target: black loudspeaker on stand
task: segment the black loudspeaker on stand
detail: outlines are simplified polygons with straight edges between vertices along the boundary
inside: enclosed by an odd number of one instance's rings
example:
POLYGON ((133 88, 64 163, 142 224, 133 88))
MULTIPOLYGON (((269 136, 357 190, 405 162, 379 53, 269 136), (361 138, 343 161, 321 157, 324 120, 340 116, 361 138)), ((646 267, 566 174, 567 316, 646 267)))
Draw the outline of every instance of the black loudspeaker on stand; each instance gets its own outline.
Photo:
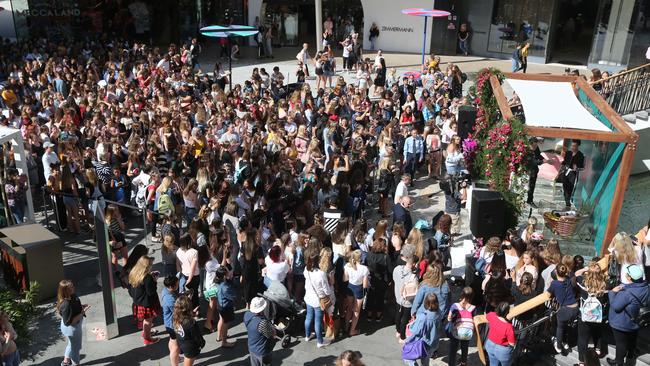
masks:
POLYGON ((505 232, 505 201, 501 193, 492 191, 482 190, 474 190, 472 193, 472 200, 470 218, 470 229, 473 235, 478 238, 483 238, 486 240, 492 236, 503 237, 505 232))
POLYGON ((458 116, 458 134, 463 140, 467 138, 473 131, 477 115, 477 109, 472 106, 460 106, 458 116))

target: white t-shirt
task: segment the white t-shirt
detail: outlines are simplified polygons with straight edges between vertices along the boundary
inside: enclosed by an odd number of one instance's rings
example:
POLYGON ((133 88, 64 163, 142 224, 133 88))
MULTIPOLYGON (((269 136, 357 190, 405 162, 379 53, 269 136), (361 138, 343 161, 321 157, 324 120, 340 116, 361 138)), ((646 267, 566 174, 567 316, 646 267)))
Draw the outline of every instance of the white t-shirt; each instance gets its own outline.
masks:
POLYGON ((220 264, 215 258, 211 258, 210 260, 206 262, 205 267, 206 273, 204 287, 206 290, 215 286, 214 280, 216 276, 216 271, 220 268, 220 264))
POLYGON ((369 270, 365 265, 357 264, 356 270, 349 265, 344 266, 344 270, 348 277, 349 283, 353 285, 363 285, 363 279, 369 275, 369 270))
POLYGON ((269 280, 274 281, 279 281, 281 282, 285 280, 286 276, 290 269, 288 265, 285 261, 277 262, 278 263, 272 262, 267 264, 266 271, 266 276, 269 280))
POLYGON ((51 171, 50 164, 52 164, 60 162, 58 158, 56 153, 52 152, 48 153, 47 153, 42 156, 42 160, 45 178, 48 179, 51 174, 51 171))
MULTIPOLYGON (((190 274, 191 265, 193 261, 198 261, 198 250, 191 248, 186 251, 180 248, 179 248, 176 253, 177 258, 181 264, 181 271, 185 276, 189 276, 190 274)), ((197 263, 193 275, 198 277, 199 273, 199 267, 197 263)))
POLYGON ((399 202, 400 197, 404 196, 408 196, 409 194, 407 185, 402 181, 401 180, 397 186, 394 196, 394 204, 400 203, 399 202))

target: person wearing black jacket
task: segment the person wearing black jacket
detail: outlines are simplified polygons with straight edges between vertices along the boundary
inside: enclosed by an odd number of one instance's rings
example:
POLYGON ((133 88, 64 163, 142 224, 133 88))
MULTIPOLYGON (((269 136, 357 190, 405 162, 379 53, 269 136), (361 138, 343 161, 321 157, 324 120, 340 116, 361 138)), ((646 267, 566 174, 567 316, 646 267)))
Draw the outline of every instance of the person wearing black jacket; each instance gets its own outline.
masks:
POLYGON ((412 221, 411 215, 409 209, 411 205, 411 198, 407 196, 403 196, 398 203, 394 205, 393 212, 393 224, 397 222, 402 222, 406 233, 410 233, 413 226, 412 221))
POLYGON ((366 257, 365 261, 370 273, 370 287, 367 296, 367 302, 366 307, 368 320, 372 320, 374 315, 377 322, 381 322, 384 303, 385 294, 388 288, 388 283, 390 282, 389 261, 387 250, 387 244, 385 238, 381 237, 373 240, 373 244, 369 252, 366 257))
POLYGON ((571 201, 576 183, 578 178, 578 172, 584 169, 585 165, 585 158, 583 153, 579 149, 581 142, 580 140, 573 140, 571 144, 570 150, 566 152, 562 165, 567 167, 566 175, 562 178, 565 203, 568 209, 571 207, 571 201))
POLYGON ((151 268, 153 263, 153 258, 146 256, 142 256, 130 272, 128 278, 129 285, 131 286, 130 294, 133 299, 134 307, 137 319, 143 323, 143 331, 142 335, 145 346, 159 342, 159 338, 151 338, 151 328, 153 323, 153 319, 159 315, 162 309, 160 303, 157 292, 156 283, 157 272, 151 272, 151 268))
POLYGON ((83 338, 82 329, 82 323, 86 312, 89 308, 89 305, 82 305, 79 299, 75 293, 75 287, 71 280, 61 280, 58 287, 57 296, 57 311, 61 318, 60 328, 62 333, 67 339, 68 343, 64 355, 64 359, 61 366, 74 365, 80 364, 80 352, 83 338))
POLYGON ((530 151, 528 155, 527 166, 529 174, 528 194, 527 198, 527 202, 531 207, 535 208, 536 206, 533 199, 536 184, 537 176, 539 172, 539 165, 543 164, 546 161, 542 155, 538 145, 538 139, 534 137, 530 139, 530 151))

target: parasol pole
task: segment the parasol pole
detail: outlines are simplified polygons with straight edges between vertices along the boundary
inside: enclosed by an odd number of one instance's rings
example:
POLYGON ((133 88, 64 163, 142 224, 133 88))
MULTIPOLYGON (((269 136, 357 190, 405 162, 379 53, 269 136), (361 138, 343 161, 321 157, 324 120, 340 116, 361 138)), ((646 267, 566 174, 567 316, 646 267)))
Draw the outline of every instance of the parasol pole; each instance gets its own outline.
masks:
POLYGON ((228 75, 230 87, 230 92, 232 92, 232 47, 230 39, 230 34, 228 34, 226 38, 227 42, 228 51, 229 63, 229 75, 228 75))
POLYGON ((424 18, 424 32, 422 50, 421 64, 422 64, 424 68, 425 53, 426 45, 427 25, 428 18, 426 15, 424 18))

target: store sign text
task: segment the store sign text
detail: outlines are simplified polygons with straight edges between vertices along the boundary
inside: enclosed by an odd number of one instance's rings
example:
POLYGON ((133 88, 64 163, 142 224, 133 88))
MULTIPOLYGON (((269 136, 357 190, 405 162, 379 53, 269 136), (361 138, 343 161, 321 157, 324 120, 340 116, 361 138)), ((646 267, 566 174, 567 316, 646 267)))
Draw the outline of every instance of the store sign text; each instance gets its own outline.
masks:
POLYGON ((380 31, 396 32, 413 33, 414 31, 414 29, 410 27, 406 27, 388 26, 382 26, 380 31))

